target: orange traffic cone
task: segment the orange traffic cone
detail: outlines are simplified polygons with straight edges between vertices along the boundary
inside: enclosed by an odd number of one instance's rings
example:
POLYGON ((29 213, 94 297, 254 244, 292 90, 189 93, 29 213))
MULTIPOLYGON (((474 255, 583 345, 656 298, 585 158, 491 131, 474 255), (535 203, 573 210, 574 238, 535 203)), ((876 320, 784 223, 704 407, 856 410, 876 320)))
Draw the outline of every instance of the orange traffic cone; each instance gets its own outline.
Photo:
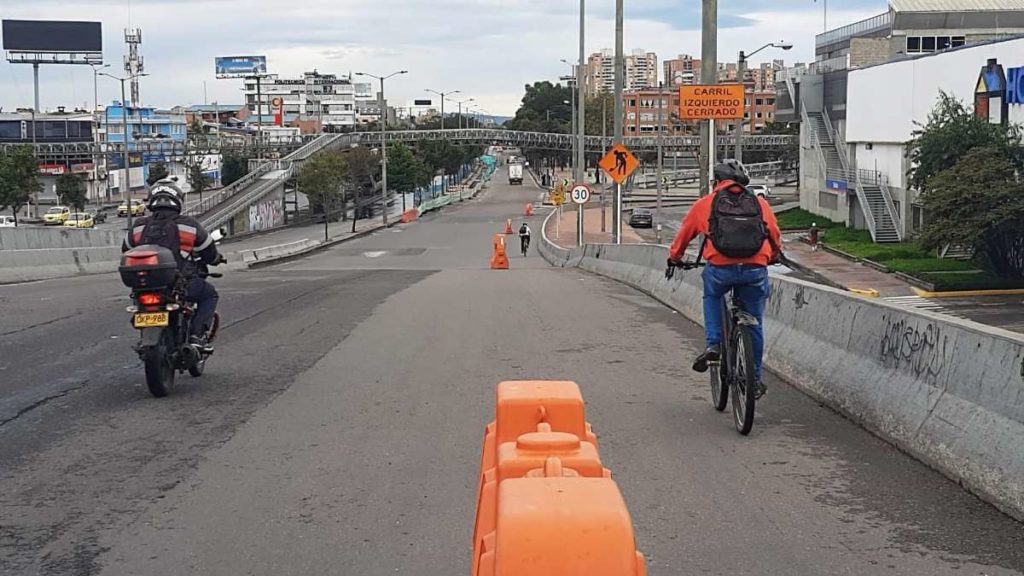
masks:
POLYGON ((506 253, 504 236, 500 234, 495 234, 493 238, 493 254, 490 263, 490 269, 509 269, 509 260, 506 253))
POLYGON ((508 219, 506 223, 506 228, 504 234, 509 235, 515 234, 514 233, 512 225, 512 220, 508 219))
POLYGON ((533 212, 533 204, 529 202, 526 206, 525 212, 525 216, 529 217, 532 216, 533 212))

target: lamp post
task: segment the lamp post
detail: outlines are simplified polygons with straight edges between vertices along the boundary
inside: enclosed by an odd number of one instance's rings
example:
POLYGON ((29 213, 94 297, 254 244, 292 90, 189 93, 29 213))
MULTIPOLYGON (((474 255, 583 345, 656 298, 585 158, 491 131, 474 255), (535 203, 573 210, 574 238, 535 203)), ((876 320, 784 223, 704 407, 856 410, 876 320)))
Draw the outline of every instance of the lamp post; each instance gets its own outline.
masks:
MULTIPOLYGON (((406 70, 401 70, 385 76, 381 76, 357 71, 356 76, 365 76, 378 79, 380 83, 380 90, 378 98, 379 102, 381 133, 382 169, 382 192, 383 200, 382 204, 383 222, 385 228, 388 224, 388 211, 387 164, 387 144, 385 138, 387 123, 387 113, 384 96, 384 82, 391 77, 408 73, 406 70)), ((406 209, 405 202, 405 194, 403 193, 402 197, 403 213, 406 209)))
MULTIPOLYGON (((772 47, 779 48, 783 50, 790 50, 794 44, 783 41, 768 43, 753 51, 748 54, 741 50, 738 57, 737 73, 739 82, 741 83, 744 101, 744 109, 746 109, 746 80, 745 76, 747 59, 757 53, 767 48, 772 47)), ((742 143, 745 132, 744 129, 744 118, 741 118, 737 124, 736 133, 735 154, 735 158, 738 162, 742 162, 742 143)))
POLYGON ((577 79, 577 68, 575 64, 565 59, 560 59, 560 61, 570 67, 571 71, 571 78, 567 80, 567 84, 570 89, 570 100, 562 103, 570 105, 571 111, 571 128, 570 132, 572 145, 571 150, 570 165, 572 168, 575 180, 575 167, 577 155, 577 140, 573 137, 577 131, 577 107, 576 90, 573 89, 573 84, 577 79))
MULTIPOLYGON (((142 73, 125 77, 119 77, 103 72, 99 72, 99 75, 104 75, 120 82, 121 89, 122 119, 123 131, 124 131, 122 160, 124 165, 124 188, 127 193, 126 202, 128 207, 127 214, 127 230, 130 234, 132 229, 133 217, 131 203, 131 193, 129 151, 128 120, 128 110, 125 93, 125 81, 149 75, 145 73, 142 73)), ((109 143, 109 124, 107 128, 109 143)))
MULTIPOLYGON (((98 65, 89 63, 94 73, 94 104, 93 115, 95 121, 95 115, 98 110, 98 74, 100 70, 110 67, 110 64, 98 65)), ((94 148, 93 161, 93 192, 97 197, 97 206, 99 203, 99 194, 96 189, 98 182, 98 167, 99 163, 98 152, 98 139, 97 144, 94 148)))
POLYGON ((443 92, 430 89, 425 89, 425 91, 439 95, 441 98, 441 130, 444 130, 444 102, 447 96, 454 94, 462 92, 458 90, 443 92))
POLYGON ((464 100, 450 100, 458 105, 458 125, 460 130, 463 126, 462 125, 462 104, 473 102, 476 100, 473 98, 469 98, 464 100))

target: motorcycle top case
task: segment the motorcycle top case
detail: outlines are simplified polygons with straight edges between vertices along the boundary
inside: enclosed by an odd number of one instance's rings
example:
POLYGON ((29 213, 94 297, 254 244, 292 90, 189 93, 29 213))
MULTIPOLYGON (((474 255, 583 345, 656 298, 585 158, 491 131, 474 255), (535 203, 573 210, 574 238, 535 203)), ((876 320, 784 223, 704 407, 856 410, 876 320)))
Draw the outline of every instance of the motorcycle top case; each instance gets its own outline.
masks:
POLYGON ((123 283, 128 287, 135 289, 144 288, 148 289, 165 288, 174 284, 178 271, 177 262, 172 252, 167 248, 156 245, 142 245, 125 252, 122 256, 120 265, 118 269, 123 283))

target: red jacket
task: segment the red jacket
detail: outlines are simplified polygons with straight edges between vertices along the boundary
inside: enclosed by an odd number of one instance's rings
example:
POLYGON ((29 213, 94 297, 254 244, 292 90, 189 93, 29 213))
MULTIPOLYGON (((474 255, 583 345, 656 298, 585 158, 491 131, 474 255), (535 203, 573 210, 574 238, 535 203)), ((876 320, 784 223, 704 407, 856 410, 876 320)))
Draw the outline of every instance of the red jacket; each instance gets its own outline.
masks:
MULTIPOLYGON (((682 260, 686 248, 692 240, 700 234, 708 235, 713 200, 717 192, 726 189, 731 193, 738 193, 744 189, 733 181, 724 181, 715 186, 713 193, 698 200, 684 217, 681 227, 670 248, 670 258, 674 260, 682 260)), ((767 265, 779 256, 773 246, 781 247, 781 233, 773 211, 767 201, 758 197, 771 241, 765 241, 760 251, 752 256, 745 258, 732 258, 718 252, 711 241, 706 242, 703 257, 708 263, 716 265, 747 264, 767 265)))

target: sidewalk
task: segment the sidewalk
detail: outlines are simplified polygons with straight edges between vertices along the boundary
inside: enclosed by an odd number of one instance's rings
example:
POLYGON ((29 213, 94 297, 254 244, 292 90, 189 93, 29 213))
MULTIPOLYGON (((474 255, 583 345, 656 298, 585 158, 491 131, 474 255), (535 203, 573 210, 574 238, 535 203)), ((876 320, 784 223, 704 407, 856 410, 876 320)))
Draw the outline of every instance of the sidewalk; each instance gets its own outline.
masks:
POLYGON ((853 262, 822 249, 812 253, 811 246, 801 239, 804 234, 785 233, 783 237, 786 256, 798 265, 811 270, 849 290, 868 291, 876 291, 883 297, 916 295, 912 287, 894 276, 859 263, 853 262))
MULTIPOLYGON (((548 238, 560 246, 567 248, 576 247, 576 233, 577 211, 568 204, 563 207, 563 213, 561 217, 560 226, 556 226, 557 216, 550 220, 546 231, 548 238)), ((584 243, 610 243, 612 239, 612 210, 611 206, 606 207, 605 226, 606 232, 601 232, 601 207, 587 208, 584 213, 584 243)), ((645 242, 632 228, 622 225, 622 244, 637 244, 645 242)))

